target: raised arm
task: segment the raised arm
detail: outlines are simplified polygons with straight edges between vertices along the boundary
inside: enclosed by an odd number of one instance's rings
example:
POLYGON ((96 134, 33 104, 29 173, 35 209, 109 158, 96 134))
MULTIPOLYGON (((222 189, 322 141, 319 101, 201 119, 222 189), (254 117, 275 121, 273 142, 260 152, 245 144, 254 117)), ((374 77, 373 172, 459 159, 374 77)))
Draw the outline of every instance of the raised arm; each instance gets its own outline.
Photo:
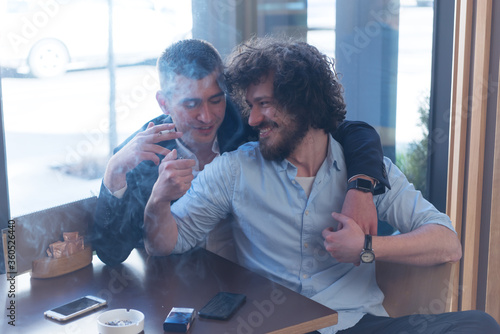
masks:
MULTIPOLYGON (((345 121, 338 128, 333 137, 343 146, 349 182, 359 178, 365 179, 373 183, 375 188, 375 194, 379 194, 384 192, 386 187, 390 188, 383 160, 383 152, 379 136, 375 129, 365 122, 355 121, 345 121)), ((377 235, 377 229, 378 221, 372 193, 350 188, 347 193, 344 202, 342 210, 343 214, 350 217, 356 221, 365 234, 377 235)))
POLYGON ((150 197, 144 212, 144 240, 145 248, 149 255, 158 256, 169 255, 176 245, 178 234, 177 225, 170 209, 171 202, 183 196, 189 188, 193 179, 192 168, 195 164, 195 160, 186 159, 176 160, 177 156, 176 150, 172 150, 163 160, 159 167, 159 176, 154 186, 150 197))
POLYGON ((384 162, 383 160, 384 156, 380 138, 376 130, 370 125, 361 121, 345 121, 339 125, 337 130, 333 136, 343 147, 347 169, 348 179, 350 179, 357 175, 365 175, 379 182, 375 190, 375 194, 383 193, 386 187, 391 188, 387 175, 384 162))
POLYGON ((180 134, 166 132, 174 126, 170 124, 163 124, 165 117, 161 116, 148 123, 130 137, 116 149, 115 153, 108 164, 101 188, 94 216, 94 223, 92 228, 91 239, 92 245, 100 259, 108 265, 115 265, 123 262, 134 248, 141 245, 142 237, 142 229, 145 206, 158 175, 159 155, 165 155, 171 151, 156 143, 175 138, 180 134))
POLYGON ((152 256, 162 256, 169 255, 174 248, 177 241, 178 232, 175 220, 171 213, 169 202, 157 202, 154 198, 150 198, 146 207, 144 217, 144 243, 147 253, 152 256))
POLYGON ((162 141, 175 139, 181 137, 182 133, 176 132, 168 132, 176 127, 171 123, 155 125, 154 122, 149 122, 146 128, 142 131, 137 132, 133 137, 120 147, 110 159, 106 168, 103 180, 103 183, 111 193, 115 193, 127 186, 126 177, 127 173, 134 169, 143 161, 150 161, 157 165, 160 163, 160 155, 164 156, 171 151, 157 144, 162 141))

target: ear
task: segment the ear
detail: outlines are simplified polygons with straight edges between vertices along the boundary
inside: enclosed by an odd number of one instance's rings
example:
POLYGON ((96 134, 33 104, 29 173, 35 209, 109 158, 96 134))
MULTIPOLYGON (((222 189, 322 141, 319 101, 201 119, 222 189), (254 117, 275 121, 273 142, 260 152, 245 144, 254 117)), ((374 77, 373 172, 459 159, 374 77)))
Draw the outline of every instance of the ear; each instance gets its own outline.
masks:
POLYGON ((161 109, 164 114, 168 115, 170 114, 168 105, 168 101, 162 91, 157 91, 156 95, 156 99, 161 109))

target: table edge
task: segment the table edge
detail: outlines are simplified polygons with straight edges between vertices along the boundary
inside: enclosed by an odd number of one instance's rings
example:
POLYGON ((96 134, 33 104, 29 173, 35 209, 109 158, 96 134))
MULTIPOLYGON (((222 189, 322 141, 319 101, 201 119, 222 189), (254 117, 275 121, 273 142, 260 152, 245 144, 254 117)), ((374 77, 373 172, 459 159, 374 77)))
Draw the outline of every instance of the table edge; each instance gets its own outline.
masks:
POLYGON ((335 325, 338 323, 338 313, 332 310, 332 314, 319 318, 291 326, 267 333, 270 334, 301 334, 313 331, 327 327, 335 325))

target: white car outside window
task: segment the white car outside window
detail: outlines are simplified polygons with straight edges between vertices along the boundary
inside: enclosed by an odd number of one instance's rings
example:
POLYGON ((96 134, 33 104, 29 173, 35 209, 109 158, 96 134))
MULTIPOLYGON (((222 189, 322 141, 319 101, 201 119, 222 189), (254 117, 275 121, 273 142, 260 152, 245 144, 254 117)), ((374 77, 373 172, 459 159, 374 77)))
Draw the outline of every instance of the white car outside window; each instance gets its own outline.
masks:
MULTIPOLYGON (((106 66, 108 59, 109 13, 108 0, 6 0, 0 7, 0 66, 4 68, 12 68, 21 73, 29 73, 35 77, 48 77, 60 75, 71 69, 80 69, 106 66)), ((157 58, 168 45, 177 40, 191 37, 192 21, 190 1, 182 2, 182 7, 170 1, 128 0, 113 0, 113 47, 116 65, 133 64, 157 58)))

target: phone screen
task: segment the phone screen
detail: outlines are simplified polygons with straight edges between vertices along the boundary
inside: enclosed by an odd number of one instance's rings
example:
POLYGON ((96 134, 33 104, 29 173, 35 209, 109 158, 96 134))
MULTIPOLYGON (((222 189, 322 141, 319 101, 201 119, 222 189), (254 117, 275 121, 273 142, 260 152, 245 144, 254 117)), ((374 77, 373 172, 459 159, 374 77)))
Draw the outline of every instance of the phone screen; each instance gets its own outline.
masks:
POLYGON ((87 312, 97 308, 106 304, 105 300, 92 296, 85 296, 73 301, 45 312, 46 316, 60 321, 64 321, 76 316, 87 312))
POLYGON ((74 313, 85 309, 95 305, 99 304, 99 302, 95 300, 85 297, 81 298, 69 303, 56 308, 52 309, 52 311, 62 314, 66 316, 70 315, 74 313))

